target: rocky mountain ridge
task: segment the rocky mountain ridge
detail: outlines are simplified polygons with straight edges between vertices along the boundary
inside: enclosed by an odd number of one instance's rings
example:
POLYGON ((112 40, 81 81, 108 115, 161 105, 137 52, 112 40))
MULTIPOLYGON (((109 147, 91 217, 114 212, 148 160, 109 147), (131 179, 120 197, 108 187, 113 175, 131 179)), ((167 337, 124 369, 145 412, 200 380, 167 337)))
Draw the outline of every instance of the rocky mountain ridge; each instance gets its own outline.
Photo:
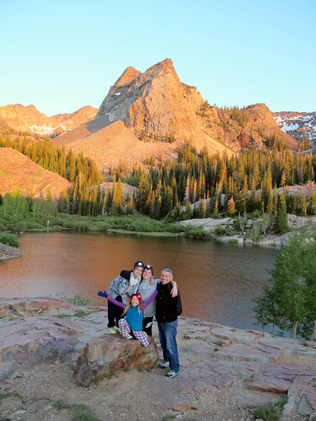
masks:
POLYGON ((303 112, 284 112, 274 112, 274 118, 280 129, 296 139, 301 141, 305 136, 313 145, 316 149, 316 112, 309 113, 303 112))
POLYGON ((190 141, 199 150, 205 147, 210 153, 225 152, 229 155, 240 152, 243 148, 263 146, 269 136, 277 135, 284 143, 295 151, 297 141, 279 129, 268 107, 263 104, 257 104, 241 109, 222 109, 209 105, 195 87, 184 84, 179 79, 171 59, 166 59, 142 73, 132 67, 128 67, 110 89, 101 106, 95 119, 84 125, 55 139, 57 145, 63 144, 67 147, 96 159, 100 167, 115 166, 124 158, 128 162, 141 162, 147 158, 162 156, 166 158, 175 155, 176 148, 186 141, 190 141))
POLYGON ((293 150, 297 150, 297 141, 278 126, 281 118, 273 114, 265 104, 256 104, 240 109, 236 107, 219 108, 208 104, 196 88, 180 81, 171 59, 166 59, 150 67, 143 73, 132 67, 128 67, 109 90, 98 111, 92 107, 84 107, 74 113, 48 117, 41 113, 33 106, 10 105, 6 107, 0 107, 0 123, 19 130, 28 130, 53 137, 59 135, 53 142, 58 145, 64 144, 67 148, 95 159, 100 169, 116 166, 123 158, 130 165, 136 162, 140 163, 149 158, 161 157, 166 158, 176 156, 176 148, 186 141, 190 141, 199 150, 205 147, 210 153, 225 152, 229 155, 250 147, 260 148, 265 145, 269 137, 276 136, 293 150))
POLYGON ((60 114, 49 117, 39 111, 34 105, 24 106, 20 104, 10 105, 0 107, 0 118, 8 127, 18 131, 23 131, 30 132, 35 134, 44 135, 52 137, 74 129, 89 121, 95 117, 97 111, 94 107, 86 106, 70 114, 60 114))

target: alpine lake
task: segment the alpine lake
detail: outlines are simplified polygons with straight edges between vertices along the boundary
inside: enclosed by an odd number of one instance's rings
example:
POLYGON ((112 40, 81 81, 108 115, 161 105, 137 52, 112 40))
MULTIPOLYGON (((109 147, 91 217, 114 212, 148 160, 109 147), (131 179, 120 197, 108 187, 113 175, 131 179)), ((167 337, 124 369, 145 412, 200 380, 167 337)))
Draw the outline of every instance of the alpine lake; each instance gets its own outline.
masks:
POLYGON ((26 252, 24 257, 8 261, 0 262, 0 297, 53 297, 60 298, 64 296, 71 298, 79 294, 99 305, 107 305, 106 299, 97 296, 97 291, 107 289, 111 281, 124 269, 132 269, 134 262, 140 260, 154 267, 154 277, 159 278, 162 268, 172 268, 181 295, 183 307, 183 316, 203 319, 212 322, 238 328, 260 330, 255 320, 253 299, 261 294, 269 276, 268 270, 272 268, 276 257, 279 253, 279 249, 250 246, 241 246, 237 244, 224 244, 213 241, 197 241, 173 237, 146 237, 134 235, 87 233, 52 232, 48 233, 26 233, 21 237, 20 248, 26 252))

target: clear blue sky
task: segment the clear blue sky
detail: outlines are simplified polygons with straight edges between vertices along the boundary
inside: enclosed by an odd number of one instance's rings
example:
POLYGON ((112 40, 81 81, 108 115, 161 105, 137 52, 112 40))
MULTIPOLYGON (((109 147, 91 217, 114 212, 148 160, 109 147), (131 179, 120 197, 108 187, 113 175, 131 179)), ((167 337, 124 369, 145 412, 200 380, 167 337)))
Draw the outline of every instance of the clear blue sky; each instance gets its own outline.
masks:
POLYGON ((156 2, 139 0, 89 0, 0 0, 1 21, 0 30, 0 106, 19 103, 25 105, 33 104, 42 112, 48 115, 75 111, 85 105, 99 107, 111 87, 128 66, 132 66, 142 72, 165 58, 171 58, 181 81, 194 86, 211 105, 244 106, 256 103, 264 103, 273 111, 316 111, 316 1, 312 0, 224 0, 161 0, 156 2))

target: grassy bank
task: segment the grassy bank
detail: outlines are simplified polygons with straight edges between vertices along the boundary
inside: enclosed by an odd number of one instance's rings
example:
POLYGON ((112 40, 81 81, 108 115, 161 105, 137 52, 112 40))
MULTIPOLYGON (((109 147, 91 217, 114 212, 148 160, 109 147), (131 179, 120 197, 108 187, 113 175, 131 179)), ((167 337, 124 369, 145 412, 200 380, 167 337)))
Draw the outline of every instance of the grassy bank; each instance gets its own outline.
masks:
POLYGON ((182 236, 194 239, 212 239, 211 235, 201 228, 189 227, 186 228, 178 224, 164 220, 156 220, 146 216, 137 215, 121 216, 113 216, 95 217, 89 216, 71 215, 64 213, 59 213, 55 216, 51 215, 48 217, 37 215, 8 215, 0 217, 0 231, 17 233, 24 232, 59 231, 66 230, 84 232, 110 232, 151 236, 182 236))

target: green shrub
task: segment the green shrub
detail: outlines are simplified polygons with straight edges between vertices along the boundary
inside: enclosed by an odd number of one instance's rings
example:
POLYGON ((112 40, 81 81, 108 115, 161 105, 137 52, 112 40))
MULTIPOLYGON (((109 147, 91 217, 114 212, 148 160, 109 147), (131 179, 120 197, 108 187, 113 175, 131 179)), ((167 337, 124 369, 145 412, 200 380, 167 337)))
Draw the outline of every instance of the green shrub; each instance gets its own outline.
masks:
POLYGON ((257 222, 253 227, 250 236, 251 240, 255 243, 259 242, 263 237, 260 231, 260 228, 257 222))
POLYGON ((60 297, 60 299, 74 305, 83 306, 90 305, 91 303, 91 301, 80 294, 76 294, 73 298, 67 298, 63 293, 60 297))
POLYGON ((19 247, 19 241, 17 236, 13 234, 4 233, 0 233, 0 243, 13 247, 19 247))
POLYGON ((16 231, 25 231, 27 229, 27 225, 26 221, 21 221, 22 220, 18 221, 14 222, 16 223, 11 224, 11 225, 10 229, 16 231))
POLYGON ((187 238, 203 240, 211 240, 213 237, 211 233, 206 231, 201 227, 197 227, 190 225, 188 227, 187 225, 185 232, 184 231, 184 236, 187 238))
POLYGON ((56 401, 52 401, 51 404, 52 407, 58 410, 62 410, 68 408, 69 406, 62 400, 58 400, 56 401))
POLYGON ((18 397, 20 396, 16 393, 7 392, 3 393, 0 393, 0 401, 1 401, 10 397, 18 397))
POLYGON ((231 231, 226 228, 222 226, 217 226, 214 231, 214 235, 217 236, 230 236, 234 235, 231 231))
POLYGON ((78 220, 74 220, 64 221, 63 226, 63 227, 68 228, 73 230, 86 231, 88 228, 89 222, 88 218, 86 221, 78 220))
POLYGON ((27 220, 26 223, 27 230, 36 229, 41 229, 46 228, 47 224, 43 225, 41 223, 31 220, 27 220))
POLYGON ((182 225, 178 224, 168 224, 167 223, 166 228, 168 232, 177 233, 181 233, 185 231, 185 229, 182 225))
POLYGON ((233 221, 234 229, 239 232, 239 231, 243 232, 245 231, 245 227, 247 223, 247 216, 244 214, 245 215, 241 216, 240 215, 233 221))
POLYGON ((92 414, 88 412, 84 411, 82 412, 75 413, 71 419, 71 421, 101 421, 100 418, 99 418, 92 414))
POLYGON ((278 421, 280 418, 282 414, 284 405, 287 403, 287 398, 285 397, 280 400, 280 401, 276 403, 272 403, 267 406, 264 407, 256 408, 253 412, 254 419, 261 419, 264 421, 278 421))
POLYGON ((111 227, 111 225, 106 223, 107 222, 103 222, 99 221, 101 222, 93 222, 88 224, 87 226, 87 230, 90 231, 95 232, 104 231, 108 231, 111 227))
POLYGON ((262 212, 259 210, 258 209, 254 210, 251 214, 251 218, 253 219, 257 219, 261 217, 262 216, 262 212))

